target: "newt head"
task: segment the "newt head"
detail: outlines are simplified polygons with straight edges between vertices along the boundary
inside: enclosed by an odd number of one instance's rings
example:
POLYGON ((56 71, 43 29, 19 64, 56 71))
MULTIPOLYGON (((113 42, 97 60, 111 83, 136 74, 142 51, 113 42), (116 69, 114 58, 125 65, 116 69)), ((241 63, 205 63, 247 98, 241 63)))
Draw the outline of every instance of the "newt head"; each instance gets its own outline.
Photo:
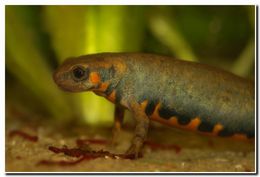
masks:
MULTIPOLYGON (((74 58, 66 60, 54 73, 53 76, 54 82, 62 89, 66 91, 73 92, 87 91, 92 89, 96 87, 98 83, 99 82, 91 82, 91 78, 89 77, 93 75, 93 73, 91 73, 89 68, 87 64, 79 62, 74 62, 78 59, 75 58, 74 58)), ((98 75, 95 76, 98 77, 98 75)))
POLYGON ((87 55, 74 58, 70 58, 66 60, 59 67, 53 74, 53 78, 56 84, 63 90, 71 92, 93 91, 100 92, 104 92, 107 88, 109 84, 117 85, 116 84, 121 77, 122 69, 124 69, 123 65, 115 60, 113 56, 108 58, 106 54, 101 55, 87 55))

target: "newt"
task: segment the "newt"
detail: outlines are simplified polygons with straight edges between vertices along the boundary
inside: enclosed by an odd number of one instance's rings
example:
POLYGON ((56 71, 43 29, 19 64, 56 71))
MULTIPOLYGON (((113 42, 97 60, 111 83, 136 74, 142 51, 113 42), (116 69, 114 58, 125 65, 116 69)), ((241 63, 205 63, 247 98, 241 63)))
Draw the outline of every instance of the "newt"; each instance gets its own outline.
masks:
POLYGON ((133 113, 136 123, 135 131, 131 145, 125 154, 133 154, 138 157, 147 136, 150 120, 154 120, 173 127, 222 137, 231 137, 243 139, 253 139, 255 136, 255 103, 254 82, 240 77, 226 71, 204 64, 174 59, 170 57, 144 53, 101 53, 76 57, 67 59, 53 74, 54 81, 61 89, 71 92, 75 92, 92 91, 96 94, 103 97, 116 104, 114 120, 114 137, 119 131, 123 122, 124 110, 127 109, 133 113))

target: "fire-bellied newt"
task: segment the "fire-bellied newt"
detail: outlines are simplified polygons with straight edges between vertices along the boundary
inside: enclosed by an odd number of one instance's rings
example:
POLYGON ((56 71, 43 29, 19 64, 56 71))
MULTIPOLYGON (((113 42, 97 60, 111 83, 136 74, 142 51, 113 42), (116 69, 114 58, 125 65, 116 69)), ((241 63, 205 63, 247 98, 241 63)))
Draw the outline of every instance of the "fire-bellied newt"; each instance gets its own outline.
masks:
POLYGON ((103 53, 88 55, 67 59, 57 70, 54 74, 54 79, 57 85, 65 91, 73 92, 92 91, 98 95, 105 97, 110 101, 116 104, 114 130, 114 134, 118 133, 122 123, 125 109, 131 110, 136 121, 135 134, 130 147, 126 153, 133 154, 137 157, 146 138, 150 120, 154 120, 174 127, 201 132, 205 134, 226 137, 233 137, 245 139, 252 139, 255 135, 255 103, 254 82, 245 79, 228 72, 203 64, 174 59, 170 57, 151 54, 139 53, 103 53))

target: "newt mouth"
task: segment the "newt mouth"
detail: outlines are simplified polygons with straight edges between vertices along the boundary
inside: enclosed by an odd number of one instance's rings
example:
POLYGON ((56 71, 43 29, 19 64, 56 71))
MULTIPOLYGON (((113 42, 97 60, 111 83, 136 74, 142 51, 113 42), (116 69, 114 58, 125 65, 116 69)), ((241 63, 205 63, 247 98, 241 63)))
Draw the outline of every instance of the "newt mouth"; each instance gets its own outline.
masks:
POLYGON ((73 92, 74 89, 70 87, 68 87, 66 83, 67 79, 65 76, 64 78, 65 74, 63 73, 61 73, 56 70, 53 74, 53 79, 57 86, 62 90, 70 92, 73 92))

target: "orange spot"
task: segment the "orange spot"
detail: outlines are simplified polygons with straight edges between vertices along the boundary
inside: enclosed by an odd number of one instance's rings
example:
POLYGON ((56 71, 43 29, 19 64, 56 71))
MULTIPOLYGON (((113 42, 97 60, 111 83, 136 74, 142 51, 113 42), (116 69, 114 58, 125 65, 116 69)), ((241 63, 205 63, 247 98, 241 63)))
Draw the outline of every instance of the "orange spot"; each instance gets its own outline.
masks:
POLYGON ((116 94, 115 89, 107 98, 109 101, 114 102, 116 98, 116 94))
POLYGON ((96 84, 100 82, 100 77, 98 73, 96 72, 91 72, 90 75, 90 81, 94 84, 96 84))
MULTIPOLYGON (((193 119, 191 121, 188 125, 180 125, 178 122, 178 121, 177 117, 174 116, 169 119, 168 120, 160 117, 158 113, 158 111, 160 107, 160 103, 158 103, 152 116, 151 117, 152 120, 159 122, 166 125, 178 128, 183 129, 189 130, 196 131, 201 122, 200 118, 198 117, 196 117, 193 119)), ((223 125, 222 125, 218 123, 218 124, 215 125, 213 131, 211 132, 202 132, 198 131, 198 133, 210 136, 215 136, 223 129, 223 125)), ((246 138, 248 137, 244 134, 235 134, 232 136, 228 138, 231 138, 248 141, 249 140, 253 140, 253 137, 252 139, 246 138)), ((147 103, 147 101, 144 101, 142 104, 144 108, 146 107, 147 103)))
POLYGON ((140 104, 143 111, 144 111, 148 103, 148 100, 143 101, 141 104, 140 104))
POLYGON ((214 127, 213 132, 214 135, 217 135, 223 128, 224 127, 220 124, 216 124, 214 127))
POLYGON ((178 123, 177 117, 173 117, 169 119, 170 126, 171 125, 172 125, 176 127, 177 127, 181 128, 180 127, 178 123))
POLYGON ((170 125, 174 126, 178 128, 189 130, 195 131, 201 122, 200 118, 198 117, 194 117, 196 118, 192 119, 188 125, 182 125, 178 123, 178 121, 177 117, 173 117, 169 119, 169 121, 170 125))
POLYGON ((106 91, 106 90, 108 87, 108 83, 101 83, 98 90, 102 92, 106 91))
POLYGON ((190 123, 186 126, 187 129, 192 130, 197 130, 197 128, 201 122, 200 118, 199 117, 195 117, 197 118, 192 119, 190 123))
POLYGON ((160 106, 161 108, 161 103, 158 103, 155 108, 154 112, 151 116, 152 121, 153 120, 169 126, 176 127, 181 127, 179 126, 178 125, 177 118, 175 117, 173 117, 168 120, 160 117, 159 112, 160 106))
POLYGON ((158 112, 161 105, 161 103, 158 103, 155 108, 154 112, 151 116, 151 118, 155 120, 156 119, 160 118, 159 113, 158 112))
MULTIPOLYGON (((182 129, 194 131, 197 131, 197 129, 201 122, 201 119, 198 117, 193 118, 189 123, 188 125, 182 125, 178 123, 178 121, 177 117, 174 116, 169 119, 168 120, 161 117, 160 116, 158 112, 161 105, 159 102, 156 106, 155 110, 151 117, 152 120, 159 122, 166 125, 182 129)), ((213 132, 207 133, 209 132, 202 132, 198 131, 199 133, 207 135, 217 135, 219 131, 221 131, 223 128, 224 127, 220 124, 216 124, 214 127, 213 132)), ((142 104, 144 108, 146 107, 147 103, 147 101, 144 101, 142 104)))

